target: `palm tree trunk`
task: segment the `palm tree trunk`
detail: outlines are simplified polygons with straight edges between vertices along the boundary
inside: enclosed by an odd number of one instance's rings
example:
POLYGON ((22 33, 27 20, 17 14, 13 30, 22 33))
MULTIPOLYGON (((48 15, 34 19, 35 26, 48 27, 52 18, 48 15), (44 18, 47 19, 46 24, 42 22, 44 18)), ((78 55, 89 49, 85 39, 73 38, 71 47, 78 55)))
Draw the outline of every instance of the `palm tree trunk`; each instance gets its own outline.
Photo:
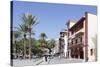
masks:
POLYGON ((29 59, 31 59, 31 33, 30 31, 29 40, 29 59))
POLYGON ((16 59, 17 57, 17 52, 16 43, 16 39, 15 42, 15 47, 14 45, 15 49, 14 47, 15 51, 14 49, 15 57, 16 59))
POLYGON ((26 56, 26 34, 24 34, 24 60, 26 56))

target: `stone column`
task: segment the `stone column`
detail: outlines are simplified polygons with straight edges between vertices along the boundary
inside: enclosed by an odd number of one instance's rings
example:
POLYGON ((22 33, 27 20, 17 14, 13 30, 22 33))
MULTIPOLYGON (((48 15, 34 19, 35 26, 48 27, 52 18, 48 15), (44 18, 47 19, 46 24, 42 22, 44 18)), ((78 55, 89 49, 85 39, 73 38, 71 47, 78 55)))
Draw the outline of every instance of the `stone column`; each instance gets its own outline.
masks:
POLYGON ((71 58, 71 50, 69 50, 69 58, 71 58))
POLYGON ((79 48, 77 48, 78 54, 78 59, 80 59, 80 52, 79 48))
POLYGON ((84 58, 84 62, 86 58, 85 55, 85 47, 83 47, 84 58))

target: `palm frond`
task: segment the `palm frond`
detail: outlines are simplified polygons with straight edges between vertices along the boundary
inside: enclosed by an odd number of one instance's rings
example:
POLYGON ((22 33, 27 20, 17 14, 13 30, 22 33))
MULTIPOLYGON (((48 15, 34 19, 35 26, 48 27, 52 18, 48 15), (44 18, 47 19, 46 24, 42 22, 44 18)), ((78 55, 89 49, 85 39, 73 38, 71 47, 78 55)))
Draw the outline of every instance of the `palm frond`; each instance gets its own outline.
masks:
POLYGON ((26 14, 23 14, 21 20, 22 18, 22 22, 26 24, 27 23, 27 19, 26 14))

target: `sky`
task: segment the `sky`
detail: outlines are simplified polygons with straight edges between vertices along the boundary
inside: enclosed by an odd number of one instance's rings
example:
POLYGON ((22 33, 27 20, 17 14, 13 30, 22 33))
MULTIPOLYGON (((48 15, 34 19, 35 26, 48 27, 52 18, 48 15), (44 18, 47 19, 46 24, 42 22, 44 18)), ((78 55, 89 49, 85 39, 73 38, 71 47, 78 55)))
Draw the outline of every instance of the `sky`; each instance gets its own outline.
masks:
POLYGON ((37 22, 39 22, 39 24, 37 24, 34 28, 33 26, 33 30, 35 33, 34 37, 38 39, 40 37, 40 33, 45 32, 48 38, 49 39, 55 39, 59 37, 59 33, 65 29, 66 27, 66 25, 64 24, 66 24, 68 20, 78 21, 83 15, 84 17, 85 12, 89 12, 94 14, 97 15, 97 7, 95 6, 79 5, 66 4, 62 4, 46 3, 32 2, 18 1, 14 1, 13 4, 13 27, 18 27, 18 25, 22 23, 22 22, 21 18, 22 14, 26 13, 30 13, 35 16, 37 17, 37 22))

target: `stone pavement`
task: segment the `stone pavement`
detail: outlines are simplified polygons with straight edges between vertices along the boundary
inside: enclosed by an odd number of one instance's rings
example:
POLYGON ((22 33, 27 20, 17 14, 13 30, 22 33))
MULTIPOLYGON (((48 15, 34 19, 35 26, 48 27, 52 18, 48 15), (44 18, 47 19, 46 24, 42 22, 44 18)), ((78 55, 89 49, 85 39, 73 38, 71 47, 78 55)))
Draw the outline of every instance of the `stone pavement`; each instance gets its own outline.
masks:
POLYGON ((50 64, 63 64, 72 63, 76 63, 85 62, 81 59, 71 59, 73 58, 69 59, 56 57, 52 59, 48 59, 48 62, 43 62, 39 64, 42 65, 47 64, 45 65, 50 64))
POLYGON ((41 65, 54 64, 63 64, 72 63, 76 63, 85 62, 81 59, 69 59, 56 57, 54 57, 50 59, 50 57, 47 62, 43 61, 43 58, 34 59, 28 60, 30 59, 22 60, 16 59, 18 60, 13 60, 13 65, 16 66, 30 66, 37 65, 41 65))
POLYGON ((37 58, 39 59, 30 59, 32 60, 28 59, 21 59, 23 60, 18 59, 14 59, 13 62, 13 66, 30 66, 37 65, 42 62, 43 62, 43 59, 41 58, 37 58))

